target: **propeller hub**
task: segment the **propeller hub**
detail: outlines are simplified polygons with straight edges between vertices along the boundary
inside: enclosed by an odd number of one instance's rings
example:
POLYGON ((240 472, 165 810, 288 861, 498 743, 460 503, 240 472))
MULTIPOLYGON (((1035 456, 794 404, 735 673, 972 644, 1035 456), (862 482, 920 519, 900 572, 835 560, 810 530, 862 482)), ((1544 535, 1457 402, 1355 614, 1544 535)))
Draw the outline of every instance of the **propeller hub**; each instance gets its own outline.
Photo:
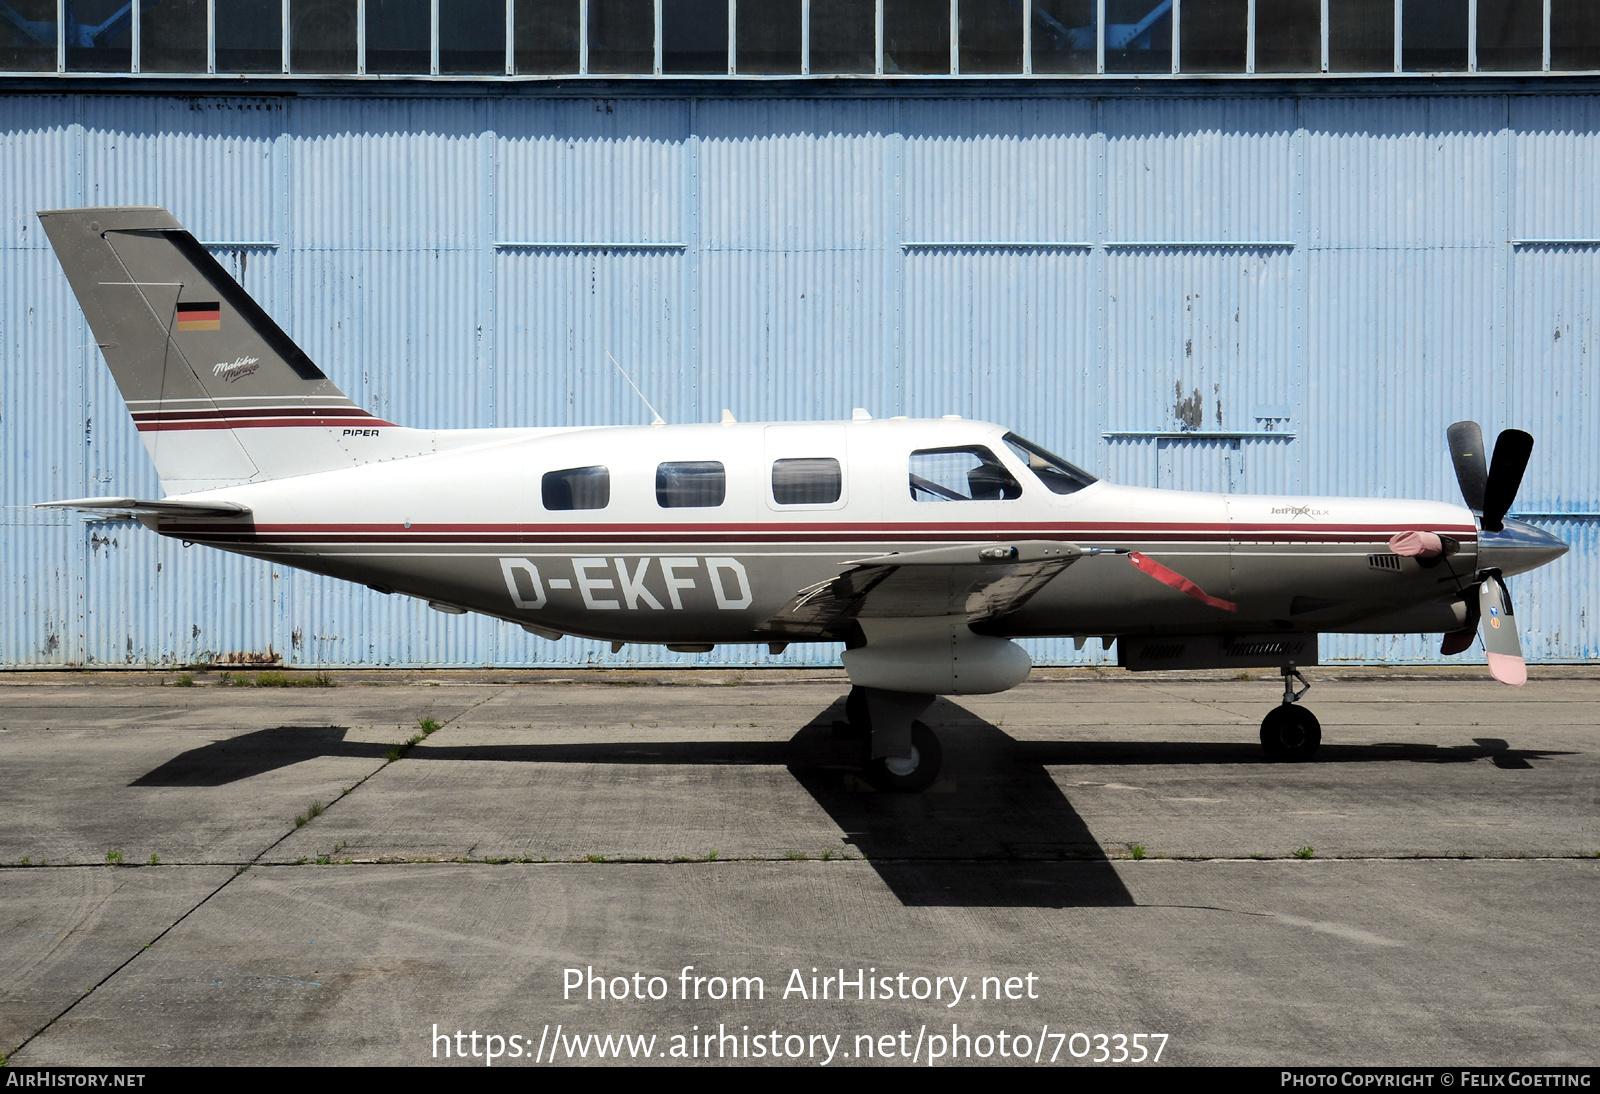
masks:
POLYGON ((1477 563, 1480 569, 1497 569, 1507 576, 1528 572, 1557 559, 1568 551, 1568 544, 1552 534, 1523 521, 1506 519, 1502 530, 1497 532, 1484 531, 1480 533, 1477 563))

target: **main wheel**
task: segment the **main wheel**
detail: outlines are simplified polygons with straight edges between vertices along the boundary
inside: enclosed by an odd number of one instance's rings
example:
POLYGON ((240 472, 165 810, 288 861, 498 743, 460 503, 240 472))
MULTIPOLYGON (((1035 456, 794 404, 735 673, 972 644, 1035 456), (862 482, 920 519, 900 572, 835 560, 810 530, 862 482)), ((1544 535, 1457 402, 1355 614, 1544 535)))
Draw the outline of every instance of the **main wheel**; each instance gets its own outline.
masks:
POLYGON ((915 721, 912 725, 912 753, 910 758, 881 757, 875 758, 868 756, 865 766, 865 778, 872 786, 882 792, 905 793, 917 793, 929 789, 938 777, 942 764, 942 749, 936 735, 923 722, 915 721))
POLYGON ((845 700, 845 709, 846 719, 857 732, 865 733, 870 731, 870 714, 864 689, 858 686, 852 686, 845 700))
POLYGON ((870 715, 864 691, 859 687, 852 687, 845 700, 845 721, 833 721, 832 734, 834 738, 844 740, 859 740, 870 736, 870 715))
POLYGON ((1309 760, 1318 750, 1321 738, 1320 723, 1309 710, 1294 704, 1282 704, 1268 713, 1261 723, 1260 740, 1268 757, 1275 760, 1302 761, 1309 760))

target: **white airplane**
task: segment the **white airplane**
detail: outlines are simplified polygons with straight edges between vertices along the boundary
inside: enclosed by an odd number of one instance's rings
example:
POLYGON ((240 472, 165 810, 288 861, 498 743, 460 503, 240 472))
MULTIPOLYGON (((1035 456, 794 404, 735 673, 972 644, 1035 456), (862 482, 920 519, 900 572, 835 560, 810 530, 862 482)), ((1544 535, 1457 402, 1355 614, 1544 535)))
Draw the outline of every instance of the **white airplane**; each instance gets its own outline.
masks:
POLYGON ((389 423, 355 406, 165 209, 125 207, 41 212, 41 220, 159 473, 165 498, 81 498, 42 504, 134 516, 156 533, 423 599, 443 613, 484 613, 551 640, 567 635, 704 652, 719 644, 842 641, 850 682, 846 730, 860 735, 866 777, 882 790, 919 791, 933 784, 940 767, 939 739, 917 719, 938 695, 993 694, 1023 682, 1032 666, 1016 637, 1099 636, 1129 670, 1278 667, 1284 700, 1262 720, 1261 743, 1275 758, 1310 759, 1322 736, 1298 668, 1316 663, 1318 632, 1445 633, 1443 653, 1466 650, 1480 625, 1492 674, 1513 685, 1527 678, 1504 579, 1560 557, 1567 545, 1531 525, 1505 520, 1533 442, 1515 429, 1502 433, 1490 464, 1476 423, 1457 423, 1448 436, 1467 507, 1430 501, 1225 495, 1123 487, 1104 482, 998 425, 952 418, 762 424, 657 425, 640 427, 420 430, 389 423))

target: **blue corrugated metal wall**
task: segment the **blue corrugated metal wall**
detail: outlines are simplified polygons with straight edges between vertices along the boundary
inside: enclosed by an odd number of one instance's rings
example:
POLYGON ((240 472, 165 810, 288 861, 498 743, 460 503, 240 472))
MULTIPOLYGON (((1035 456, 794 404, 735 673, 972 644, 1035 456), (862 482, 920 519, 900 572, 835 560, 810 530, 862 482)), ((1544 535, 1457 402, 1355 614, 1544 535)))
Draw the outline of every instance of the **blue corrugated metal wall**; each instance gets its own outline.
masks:
MULTIPOLYGON (((27 502, 88 494, 153 496, 155 477, 32 212, 88 204, 162 203, 209 243, 341 387, 383 417, 427 427, 644 422, 645 412, 602 356, 610 348, 672 421, 841 418, 860 405, 879 415, 956 413, 1002 422, 1120 482, 1177 487, 1457 499, 1442 429, 1460 417, 1531 429, 1539 440, 1517 508, 1574 544, 1569 557, 1513 585, 1530 657, 1571 661, 1600 654, 1586 601, 1600 574, 1595 299, 1600 250, 1600 97, 1469 94, 1409 98, 805 99, 195 99, 81 94, 0 98, 0 446, 4 480, 0 574, 15 593, 0 621, 0 664, 170 664, 267 651, 304 665, 830 662, 836 649, 795 646, 780 660, 740 647, 702 658, 568 640, 555 646, 493 621, 441 616, 409 601, 162 540, 133 525, 30 510, 27 502)), ((1325 658, 1432 660, 1432 639, 1325 638, 1325 658)), ((1047 663, 1099 658, 1062 641, 1033 645, 1047 663)))

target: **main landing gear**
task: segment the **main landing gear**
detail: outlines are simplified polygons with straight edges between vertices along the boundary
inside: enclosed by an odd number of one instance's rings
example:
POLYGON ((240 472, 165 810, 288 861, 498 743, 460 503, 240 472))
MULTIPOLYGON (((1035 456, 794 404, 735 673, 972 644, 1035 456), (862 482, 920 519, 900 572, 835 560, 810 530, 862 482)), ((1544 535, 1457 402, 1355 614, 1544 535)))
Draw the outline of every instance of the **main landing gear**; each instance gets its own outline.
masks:
POLYGON ((1267 713, 1261 724, 1260 737, 1263 748, 1270 759, 1288 761, 1308 761, 1319 748, 1321 737, 1320 723, 1310 711, 1298 705, 1298 700, 1309 690, 1310 685, 1292 663, 1280 668, 1284 683, 1284 695, 1282 704, 1267 713), (1292 685, 1297 680, 1302 687, 1296 689, 1292 685))
POLYGON ((859 738, 862 746, 863 775, 870 785, 881 792, 916 793, 929 789, 936 782, 942 766, 942 749, 935 733, 916 717, 930 704, 935 696, 884 691, 854 686, 845 700, 847 723, 835 723, 836 735, 859 738))

